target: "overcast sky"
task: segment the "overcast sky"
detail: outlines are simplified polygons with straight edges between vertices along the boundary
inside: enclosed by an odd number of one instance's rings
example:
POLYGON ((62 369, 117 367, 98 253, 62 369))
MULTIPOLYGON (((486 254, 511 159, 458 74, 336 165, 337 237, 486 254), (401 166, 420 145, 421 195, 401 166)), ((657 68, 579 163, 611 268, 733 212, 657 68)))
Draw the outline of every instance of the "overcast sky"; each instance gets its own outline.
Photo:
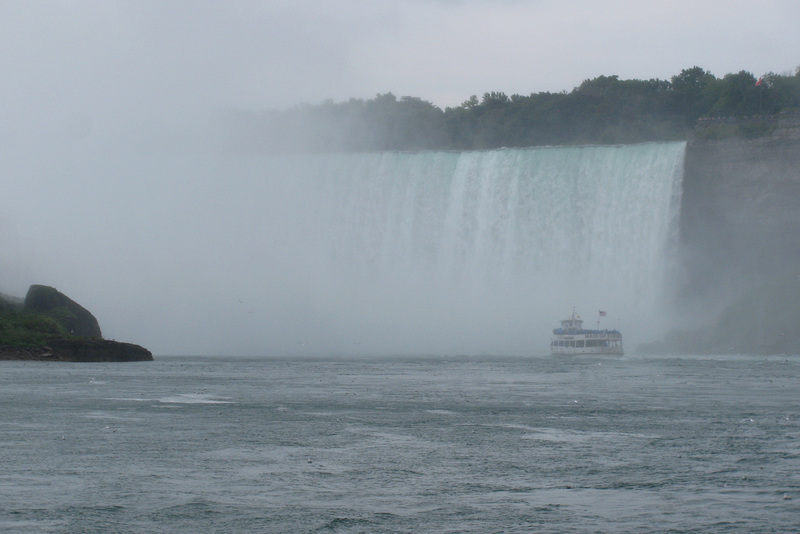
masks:
MULTIPOLYGON (((278 284, 269 285, 269 268, 284 274, 289 285, 303 285, 279 258, 295 235, 281 227, 280 205, 269 215, 258 203, 271 193, 261 189, 263 172, 258 165, 197 156, 196 136, 208 129, 210 116, 221 109, 282 109, 298 104, 374 97, 378 93, 420 97, 441 107, 458 105, 472 95, 496 90, 511 94, 569 91, 586 79, 602 75, 663 80, 697 64, 718 76, 746 69, 754 74, 794 72, 800 62, 800 3, 796 0, 634 0, 289 0, 281 1, 157 0, 70 1, 0 0, 0 292, 23 296, 30 283, 52 284, 97 314, 106 335, 147 345, 156 352, 218 353, 229 349, 230 330, 251 320, 251 332, 262 332, 268 322, 237 314, 251 291, 266 308, 278 284), (260 250, 249 241, 254 228, 262 229, 260 250), (226 310, 227 323, 219 323, 220 310, 226 310)), ((259 350, 258 338, 238 351, 259 350)))
POLYGON ((121 106, 171 106, 191 111, 212 106, 231 106, 255 109, 288 107, 294 104, 373 97, 377 93, 417 96, 443 107, 460 104, 471 95, 492 91, 523 94, 570 90, 589 77, 617 74, 622 78, 667 79, 684 68, 700 65, 718 76, 745 69, 755 74, 792 71, 800 64, 800 3, 795 0, 344 0, 227 1, 207 0, 64 1, 4 0, 0 2, 0 56, 2 105, 25 108, 75 106, 104 110, 121 106))

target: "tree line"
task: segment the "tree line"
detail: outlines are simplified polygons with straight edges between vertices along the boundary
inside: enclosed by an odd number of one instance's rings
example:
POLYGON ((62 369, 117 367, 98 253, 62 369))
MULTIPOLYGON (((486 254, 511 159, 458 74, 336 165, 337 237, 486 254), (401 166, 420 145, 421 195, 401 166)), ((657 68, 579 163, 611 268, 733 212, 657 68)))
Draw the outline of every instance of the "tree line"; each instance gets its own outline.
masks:
MULTIPOLYGON (((759 78, 744 70, 718 78, 705 69, 693 66, 668 80, 622 80, 617 76, 602 76, 586 80, 570 92, 542 92, 524 96, 493 92, 486 93, 479 99, 475 94, 459 106, 442 109, 417 97, 378 94, 373 100, 353 99, 339 103, 328 101, 318 105, 304 105, 281 111, 239 112, 226 118, 226 126, 235 147, 256 151, 350 151, 411 150, 461 150, 550 145, 607 144, 678 140, 690 138, 699 119, 715 117, 770 117, 783 112, 800 111, 800 67, 794 75, 769 73, 759 78)), ((765 128, 736 131, 734 135, 759 135, 765 128)))

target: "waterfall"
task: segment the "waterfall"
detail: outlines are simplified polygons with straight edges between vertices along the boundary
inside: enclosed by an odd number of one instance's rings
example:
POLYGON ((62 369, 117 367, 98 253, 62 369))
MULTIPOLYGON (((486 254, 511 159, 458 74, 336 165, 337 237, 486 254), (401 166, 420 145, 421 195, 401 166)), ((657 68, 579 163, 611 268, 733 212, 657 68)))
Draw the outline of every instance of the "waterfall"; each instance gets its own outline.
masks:
POLYGON ((28 284, 45 280, 85 301, 101 320, 104 335, 139 342, 159 354, 242 354, 265 355, 318 354, 546 354, 551 330, 575 307, 592 326, 600 309, 607 312, 600 327, 620 327, 628 347, 660 337, 673 276, 685 143, 656 143, 626 146, 511 149, 493 151, 246 156, 226 154, 142 154, 121 162, 78 153, 55 173, 47 166, 28 165, 10 194, 16 201, 7 207, 9 220, 22 221, 37 213, 37 225, 18 225, 18 243, 37 243, 35 248, 5 246, 6 253, 16 251, 28 284), (22 251, 42 250, 39 257, 22 258, 22 251), (42 210, 42 198, 60 199, 42 210))
POLYGON ((542 353, 550 331, 575 306, 591 326, 600 308, 608 312, 601 327, 620 327, 630 344, 659 332, 674 266, 685 142, 620 146, 553 147, 466 152, 386 153, 286 156, 265 161, 272 194, 281 190, 274 208, 282 214, 273 223, 288 229, 292 243, 285 243, 281 253, 288 253, 285 273, 302 282, 295 305, 307 306, 309 329, 319 325, 327 333, 315 342, 334 351, 464 353, 542 353))

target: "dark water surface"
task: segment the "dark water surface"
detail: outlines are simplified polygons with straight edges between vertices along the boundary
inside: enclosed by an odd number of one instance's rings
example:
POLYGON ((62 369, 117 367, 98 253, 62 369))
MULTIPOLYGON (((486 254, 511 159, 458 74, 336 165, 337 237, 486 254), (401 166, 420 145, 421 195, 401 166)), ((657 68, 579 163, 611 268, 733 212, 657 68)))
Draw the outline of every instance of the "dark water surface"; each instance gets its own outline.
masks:
POLYGON ((80 364, 0 361, 0 532, 298 532, 800 532, 800 358, 796 357, 688 358, 361 358, 309 360, 164 358, 141 364, 80 364))

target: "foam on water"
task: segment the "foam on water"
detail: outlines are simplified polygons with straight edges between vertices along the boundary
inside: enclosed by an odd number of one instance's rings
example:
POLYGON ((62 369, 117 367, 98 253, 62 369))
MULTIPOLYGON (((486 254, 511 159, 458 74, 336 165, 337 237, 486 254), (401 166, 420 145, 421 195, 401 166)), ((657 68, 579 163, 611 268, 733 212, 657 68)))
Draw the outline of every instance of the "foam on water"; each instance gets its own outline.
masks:
POLYGON ((221 399, 209 394, 192 393, 190 394, 182 394, 159 398, 158 401, 162 403, 185 404, 231 404, 233 401, 225 399, 221 399))

